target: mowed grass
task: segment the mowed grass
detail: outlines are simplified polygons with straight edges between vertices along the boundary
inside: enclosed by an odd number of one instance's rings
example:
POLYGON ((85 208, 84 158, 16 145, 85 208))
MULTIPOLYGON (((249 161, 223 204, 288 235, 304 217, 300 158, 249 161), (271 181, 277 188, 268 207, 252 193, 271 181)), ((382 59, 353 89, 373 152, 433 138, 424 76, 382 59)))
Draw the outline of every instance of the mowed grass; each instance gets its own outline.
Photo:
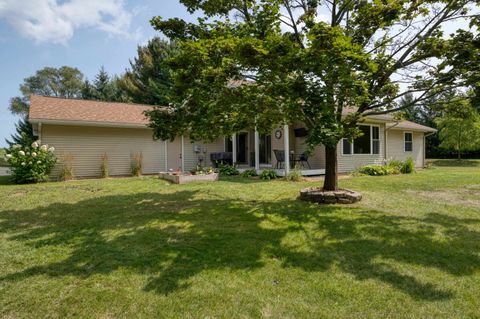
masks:
POLYGON ((480 164, 457 166, 454 161, 411 175, 376 177, 360 177, 341 179, 340 186, 362 191, 365 199, 357 205, 347 206, 332 205, 322 206, 301 202, 296 199, 299 189, 321 182, 262 181, 232 178, 215 183, 171 185, 155 178, 93 180, 20 186, 0 184, 0 318, 57 318, 74 317, 121 318, 144 317, 173 318, 480 318, 480 171, 480 164))

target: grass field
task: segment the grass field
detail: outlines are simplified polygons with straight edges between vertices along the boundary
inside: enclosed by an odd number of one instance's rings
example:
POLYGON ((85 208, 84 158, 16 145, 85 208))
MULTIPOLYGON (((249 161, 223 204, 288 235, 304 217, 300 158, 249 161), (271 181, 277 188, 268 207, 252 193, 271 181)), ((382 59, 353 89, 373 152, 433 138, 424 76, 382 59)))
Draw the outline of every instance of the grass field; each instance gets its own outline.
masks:
POLYGON ((231 178, 215 183, 171 185, 154 178, 108 179, 16 186, 1 178, 0 193, 0 318, 77 317, 123 318, 140 317, 183 318, 480 318, 480 165, 476 160, 459 166, 453 161, 438 161, 435 167, 410 175, 341 179, 340 186, 362 191, 365 199, 355 206, 320 206, 295 200, 300 188, 320 182, 307 182, 263 181, 231 178))

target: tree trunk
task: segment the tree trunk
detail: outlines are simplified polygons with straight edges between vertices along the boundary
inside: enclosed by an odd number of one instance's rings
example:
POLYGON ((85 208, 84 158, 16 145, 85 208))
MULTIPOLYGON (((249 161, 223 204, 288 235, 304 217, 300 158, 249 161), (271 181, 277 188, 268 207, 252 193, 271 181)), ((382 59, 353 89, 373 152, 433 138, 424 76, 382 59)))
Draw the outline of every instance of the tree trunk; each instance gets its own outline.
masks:
POLYGON ((337 145, 333 146, 325 146, 326 168, 325 178, 324 183, 324 190, 330 191, 334 191, 338 189, 338 179, 337 156, 337 145))
POLYGON ((461 153, 459 150, 457 156, 458 154, 458 161, 462 160, 461 159, 461 153))

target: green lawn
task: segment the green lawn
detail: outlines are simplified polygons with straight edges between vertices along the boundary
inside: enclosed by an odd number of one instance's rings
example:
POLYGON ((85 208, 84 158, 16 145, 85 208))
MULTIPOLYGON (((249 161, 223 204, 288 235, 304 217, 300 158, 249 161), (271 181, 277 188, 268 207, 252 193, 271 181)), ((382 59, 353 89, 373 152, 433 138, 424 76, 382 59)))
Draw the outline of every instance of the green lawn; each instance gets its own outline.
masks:
POLYGON ((0 187, 0 318, 75 317, 242 318, 479 318, 480 312, 480 167, 478 162, 457 167, 454 161, 442 161, 439 166, 408 176, 358 177, 341 180, 341 186, 363 191, 365 200, 354 206, 321 206, 296 201, 298 190, 315 182, 293 183, 281 181, 264 182, 233 178, 216 183, 171 185, 155 178, 93 180, 20 186, 8 185, 3 178, 0 187))

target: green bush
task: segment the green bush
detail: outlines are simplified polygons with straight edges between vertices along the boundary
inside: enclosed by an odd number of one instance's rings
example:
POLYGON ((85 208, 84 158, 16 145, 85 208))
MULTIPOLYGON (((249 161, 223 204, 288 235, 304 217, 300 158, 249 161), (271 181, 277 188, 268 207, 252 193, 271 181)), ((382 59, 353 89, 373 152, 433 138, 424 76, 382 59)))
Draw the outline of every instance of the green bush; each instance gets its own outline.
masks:
POLYGON ((32 143, 31 147, 23 147, 19 145, 13 145, 7 152, 5 156, 6 160, 11 167, 12 174, 12 178, 15 183, 34 183, 48 180, 48 175, 51 171, 57 161, 55 155, 53 154, 54 148, 47 145, 40 145, 39 141, 32 143))
POLYGON ((408 174, 414 172, 415 164, 412 158, 408 158, 406 161, 402 161, 394 160, 390 161, 387 165, 372 165, 364 166, 358 169, 355 173, 362 175, 379 176, 399 174, 408 174))
POLYGON ((388 163, 388 167, 389 166, 394 170, 395 174, 399 174, 401 173, 401 169, 404 164, 404 162, 397 160, 392 160, 388 163))
POLYGON ((199 165, 196 165, 195 169, 191 170, 190 172, 194 175, 209 175, 215 173, 214 169, 211 167, 203 167, 199 165))
POLYGON ((391 174, 392 169, 387 165, 367 165, 369 166, 364 166, 358 169, 358 173, 360 174, 374 176, 382 176, 391 174))
POLYGON ((239 172, 235 165, 223 164, 218 167, 218 172, 220 175, 221 176, 230 176, 239 175, 239 172))
POLYGON ((275 170, 263 170, 261 174, 260 173, 260 178, 263 180, 270 180, 278 178, 278 176, 275 170))
POLYGON ((241 176, 246 178, 250 177, 254 177, 257 176, 257 173, 255 169, 247 169, 249 170, 245 170, 241 175, 241 176))
POLYGON ((415 164, 412 158, 410 156, 403 164, 400 170, 402 174, 409 174, 414 172, 415 170, 415 164))

